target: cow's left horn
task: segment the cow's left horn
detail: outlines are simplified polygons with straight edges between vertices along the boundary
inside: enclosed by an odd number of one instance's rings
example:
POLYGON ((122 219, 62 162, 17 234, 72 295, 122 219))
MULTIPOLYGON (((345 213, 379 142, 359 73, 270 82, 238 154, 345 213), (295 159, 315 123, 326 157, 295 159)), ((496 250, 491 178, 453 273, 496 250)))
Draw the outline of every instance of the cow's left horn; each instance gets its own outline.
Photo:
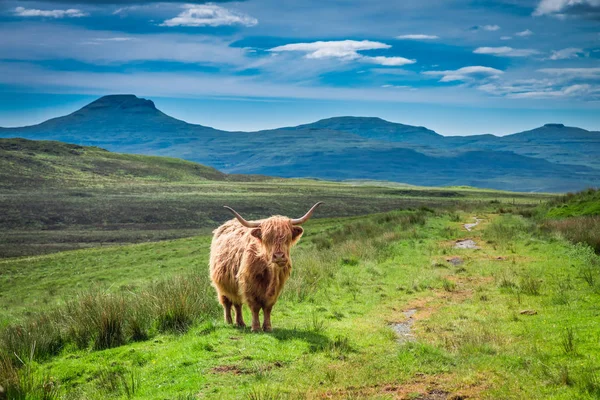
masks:
POLYGON ((243 226, 250 228, 256 228, 260 227, 260 222, 250 221, 245 220, 242 216, 233 209, 231 207, 225 206, 223 207, 227 209, 234 214, 234 215, 243 226))
POLYGON ((317 202, 303 217, 296 219, 292 219, 291 222, 294 225, 300 225, 306 222, 312 215, 315 209, 322 204, 324 203, 322 202, 317 202))

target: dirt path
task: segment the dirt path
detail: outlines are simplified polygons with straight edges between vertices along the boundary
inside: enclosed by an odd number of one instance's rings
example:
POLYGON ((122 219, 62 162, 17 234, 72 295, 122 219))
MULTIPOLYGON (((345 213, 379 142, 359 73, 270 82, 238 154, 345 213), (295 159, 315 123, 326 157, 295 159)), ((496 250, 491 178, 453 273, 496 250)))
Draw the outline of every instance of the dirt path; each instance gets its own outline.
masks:
POLYGON ((463 225, 467 231, 471 232, 473 228, 479 224, 482 220, 476 217, 474 217, 472 218, 476 220, 475 221, 474 223, 466 224, 463 225))

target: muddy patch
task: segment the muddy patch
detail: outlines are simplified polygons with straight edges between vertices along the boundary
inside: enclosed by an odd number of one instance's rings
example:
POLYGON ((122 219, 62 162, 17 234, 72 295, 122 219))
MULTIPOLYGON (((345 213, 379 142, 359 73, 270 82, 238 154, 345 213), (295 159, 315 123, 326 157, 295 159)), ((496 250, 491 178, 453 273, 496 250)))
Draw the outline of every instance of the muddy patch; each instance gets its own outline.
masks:
POLYGON ((412 327, 414 323, 414 315, 417 311, 417 309, 410 309, 403 312, 403 314, 406 318, 406 320, 402 322, 391 324, 392 328, 398 337, 398 341, 401 342, 415 341, 415 338, 412 332, 412 327))
POLYGON ((234 365, 223 365, 212 368, 211 372, 215 373, 220 374, 228 373, 236 375, 240 375, 242 374, 249 373, 248 372, 238 366, 234 365))
POLYGON ((465 239, 463 240, 459 240, 455 242, 454 248, 465 249, 478 249, 481 247, 477 246, 476 242, 471 239, 465 239))
MULTIPOLYGON (((414 399, 419 400, 447 400, 451 398, 449 393, 445 391, 441 390, 432 390, 425 394, 419 395, 414 399)), ((457 397, 456 396, 452 396, 452 400, 453 400, 457 397)))
POLYGON ((464 262, 464 261, 461 257, 455 256, 447 258, 446 257, 446 261, 454 266, 459 266, 463 264, 464 262))
POLYGON ((476 221, 474 223, 466 224, 463 225, 467 231, 470 231, 479 224, 482 220, 477 218, 478 217, 474 217, 472 218, 476 221))

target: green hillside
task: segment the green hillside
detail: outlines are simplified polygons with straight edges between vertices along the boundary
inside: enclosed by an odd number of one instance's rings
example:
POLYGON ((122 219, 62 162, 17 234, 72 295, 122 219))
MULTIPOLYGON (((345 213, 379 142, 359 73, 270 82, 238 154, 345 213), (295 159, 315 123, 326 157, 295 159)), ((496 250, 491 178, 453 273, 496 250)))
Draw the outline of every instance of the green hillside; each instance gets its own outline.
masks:
POLYGON ((275 214, 302 215, 316 200, 327 203, 319 212, 319 217, 341 217, 388 211, 403 208, 438 207, 453 208, 458 202, 476 205, 489 201, 538 204, 551 196, 540 194, 514 193, 465 188, 422 188, 390 183, 367 182, 337 183, 323 181, 231 175, 195 163, 171 158, 113 153, 94 147, 86 147, 61 143, 18 139, 0 139, 0 220, 0 257, 25 256, 100 245, 151 241, 196 235, 209 232, 230 217, 222 205, 232 206, 249 218, 256 219, 275 214))
POLYGON ((550 218, 561 218, 585 216, 600 215, 600 190, 596 189, 590 189, 573 194, 572 193, 562 196, 548 203, 546 207, 546 215, 550 218))
POLYGON ((5 189, 46 186, 51 187, 90 187, 117 184, 152 182, 196 182, 206 180, 226 180, 227 175, 209 167, 175 158, 144 156, 114 153, 95 147, 87 147, 53 141, 34 141, 23 139, 0 139, 0 188, 5 189))

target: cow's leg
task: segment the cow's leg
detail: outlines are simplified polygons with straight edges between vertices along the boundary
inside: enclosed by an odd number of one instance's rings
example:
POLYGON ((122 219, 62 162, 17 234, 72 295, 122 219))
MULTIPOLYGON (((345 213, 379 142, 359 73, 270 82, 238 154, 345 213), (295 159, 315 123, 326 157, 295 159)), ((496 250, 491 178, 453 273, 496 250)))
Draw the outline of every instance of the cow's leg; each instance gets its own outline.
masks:
POLYGON ((221 304, 223 305, 225 322, 228 324, 233 324, 231 312, 232 303, 230 299, 224 295, 220 295, 219 299, 221 304))
POLYGON ((244 321, 243 319, 242 308, 242 304, 234 304, 236 316, 236 323, 238 327, 244 327, 246 326, 244 321))
POLYGON ((271 305, 272 306, 267 306, 263 307, 263 313, 264 317, 263 326, 263 330, 266 332, 271 332, 272 330, 270 317, 271 315, 271 311, 273 306, 271 305))
POLYGON ((254 332, 258 332, 260 329, 260 325, 259 314, 261 307, 260 305, 254 303, 250 303, 249 306, 251 310, 252 314, 252 326, 251 330, 254 332))

